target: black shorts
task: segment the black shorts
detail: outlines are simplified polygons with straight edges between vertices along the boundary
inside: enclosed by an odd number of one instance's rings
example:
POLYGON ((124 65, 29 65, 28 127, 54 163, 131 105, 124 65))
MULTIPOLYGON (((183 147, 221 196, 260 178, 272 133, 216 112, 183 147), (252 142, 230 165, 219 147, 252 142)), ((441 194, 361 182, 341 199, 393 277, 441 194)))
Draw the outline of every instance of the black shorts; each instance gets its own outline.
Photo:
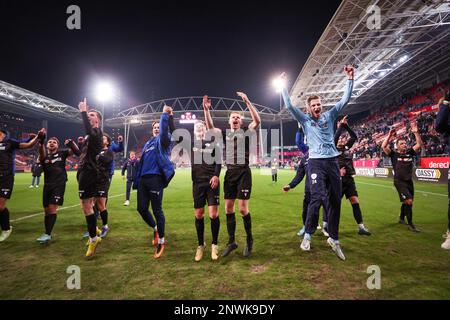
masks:
POLYGON ((64 197, 66 185, 66 183, 62 184, 56 184, 48 185, 44 184, 43 195, 43 207, 45 208, 49 206, 50 205, 56 205, 60 206, 63 205, 64 201, 64 197))
POLYGON ((358 194, 356 188, 355 182, 353 177, 351 176, 346 176, 342 177, 342 198, 345 194, 346 198, 346 199, 350 199, 352 197, 358 197, 358 194))
POLYGON ((414 188, 413 181, 395 181, 394 179, 394 185, 396 188, 398 192, 400 200, 400 202, 404 202, 406 200, 415 198, 414 197, 414 188))
POLYGON ((96 191, 95 197, 100 198, 108 198, 108 192, 110 187, 111 181, 110 179, 106 179, 102 178, 97 180, 96 191))
POLYGON ((193 190, 194 208, 197 209, 204 208, 207 202, 209 206, 219 206, 220 190, 220 185, 215 189, 211 188, 209 181, 204 182, 193 182, 193 190))
POLYGON ((235 199, 246 200, 250 199, 251 194, 252 182, 252 175, 251 170, 248 166, 243 168, 234 169, 228 169, 225 176, 224 183, 224 199, 235 199))
POLYGON ((89 199, 97 196, 97 186, 98 185, 97 178, 97 173, 96 171, 88 170, 79 170, 77 173, 77 178, 79 186, 79 198, 82 199, 89 199))
POLYGON ((9 199, 10 199, 12 194, 14 183, 14 175, 1 175, 0 173, 0 198, 9 199))

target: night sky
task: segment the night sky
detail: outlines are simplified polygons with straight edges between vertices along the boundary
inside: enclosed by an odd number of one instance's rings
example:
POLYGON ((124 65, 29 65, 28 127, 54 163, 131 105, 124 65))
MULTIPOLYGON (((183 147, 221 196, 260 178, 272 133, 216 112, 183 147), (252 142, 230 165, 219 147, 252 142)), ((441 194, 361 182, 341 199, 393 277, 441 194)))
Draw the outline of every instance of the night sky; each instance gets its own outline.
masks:
POLYGON ((292 84, 317 41, 339 5, 340 1, 322 0, 293 2, 263 1, 157 1, 33 1, 2 0, 0 4, 0 21, 2 46, 0 64, 0 79, 74 106, 85 96, 92 101, 94 84, 98 78, 109 78, 120 88, 123 108, 164 98, 206 94, 234 98, 237 90, 246 91, 252 101, 272 107, 278 107, 279 100, 271 85, 271 79, 282 71, 288 71, 292 84), (71 4, 80 5, 82 17, 82 31, 69 31, 66 27, 67 14, 65 9, 71 4))

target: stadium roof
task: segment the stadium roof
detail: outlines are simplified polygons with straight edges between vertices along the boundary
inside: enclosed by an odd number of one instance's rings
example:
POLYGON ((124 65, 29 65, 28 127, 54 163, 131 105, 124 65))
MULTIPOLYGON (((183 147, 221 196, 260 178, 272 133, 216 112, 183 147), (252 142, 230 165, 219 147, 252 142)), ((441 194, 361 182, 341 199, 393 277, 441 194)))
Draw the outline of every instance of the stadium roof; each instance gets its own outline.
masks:
MULTIPOLYGON (((399 96, 416 87, 419 82, 435 77, 440 72, 447 72, 450 68, 450 5, 449 1, 397 0, 384 1, 362 0, 344 0, 323 33, 302 69, 290 92, 292 101, 296 106, 304 106, 306 97, 313 94, 321 96, 324 106, 333 106, 342 96, 346 78, 343 73, 344 64, 353 64, 356 69, 354 91, 347 113, 352 114, 381 106, 381 103, 392 97, 399 96), (376 27, 372 5, 380 7, 380 28, 371 30, 369 26, 376 27)), ((282 115, 288 113, 284 108, 282 115)))
POLYGON ((49 120, 53 119, 57 120, 77 123, 81 121, 80 113, 77 109, 57 101, 38 94, 0 80, 0 110, 8 112, 19 113, 22 115, 36 118, 37 117, 49 120))

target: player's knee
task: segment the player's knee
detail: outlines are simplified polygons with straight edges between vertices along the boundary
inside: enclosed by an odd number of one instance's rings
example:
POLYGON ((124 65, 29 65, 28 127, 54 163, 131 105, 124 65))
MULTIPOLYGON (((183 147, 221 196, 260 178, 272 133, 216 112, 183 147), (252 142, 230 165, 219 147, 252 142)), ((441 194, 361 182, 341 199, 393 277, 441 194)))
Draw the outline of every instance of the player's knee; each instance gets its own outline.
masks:
POLYGON ((404 201, 404 204, 410 206, 414 205, 413 204, 413 200, 412 199, 408 199, 404 201))
POLYGON ((208 207, 209 213, 209 217, 212 219, 216 219, 218 217, 219 213, 218 206, 210 206, 208 207))
POLYGON ((226 211, 227 213, 231 213, 234 212, 234 203, 226 203, 225 208, 226 206, 226 211))
POLYGON ((204 210, 200 209, 196 209, 195 212, 195 218, 198 219, 202 219, 204 216, 204 210))
POLYGON ((352 204, 359 204, 359 200, 358 197, 354 196, 350 198, 351 205, 352 204))
POLYGON ((247 206, 239 206, 239 213, 243 216, 247 215, 249 211, 247 206))

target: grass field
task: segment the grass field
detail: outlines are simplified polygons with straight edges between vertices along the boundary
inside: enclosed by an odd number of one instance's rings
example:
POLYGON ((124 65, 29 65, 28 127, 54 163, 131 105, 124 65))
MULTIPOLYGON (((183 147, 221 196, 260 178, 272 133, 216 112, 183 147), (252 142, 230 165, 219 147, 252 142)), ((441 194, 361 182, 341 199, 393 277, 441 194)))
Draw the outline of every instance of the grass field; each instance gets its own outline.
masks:
MULTIPOLYGON (((357 177, 357 182, 365 224, 374 234, 370 237, 359 237, 349 203, 343 202, 341 220, 341 242, 347 258, 345 262, 338 260, 326 243, 325 237, 318 233, 313 238, 311 252, 301 252, 296 234, 300 226, 300 204, 303 197, 303 183, 286 195, 281 192, 281 187, 292 179, 295 171, 280 171, 278 184, 271 184, 271 177, 254 172, 251 207, 255 242, 253 255, 247 259, 241 257, 245 239, 242 218, 237 220, 237 240, 240 247, 230 256, 214 262, 210 261, 210 224, 207 218, 205 228, 208 247, 203 261, 195 264, 194 255, 197 244, 192 206, 190 170, 179 170, 165 193, 163 206, 166 217, 166 238, 168 242, 164 257, 154 261, 149 230, 136 211, 136 194, 132 194, 131 207, 123 207, 125 184, 117 171, 111 187, 109 205, 111 232, 100 246, 93 260, 84 259, 85 247, 80 235, 85 231, 85 220, 78 205, 77 186, 74 173, 70 173, 63 210, 59 212, 52 243, 43 247, 34 241, 43 231, 43 217, 41 207, 42 186, 38 189, 28 189, 32 174, 17 174, 12 200, 8 203, 14 230, 10 238, 0 245, 0 299, 450 299, 450 253, 440 248, 447 218, 447 203, 446 186, 417 183, 414 210, 415 223, 423 231, 415 235, 397 222, 400 205, 391 181, 357 177), (81 267, 81 290, 70 290, 66 288, 67 268, 70 264, 81 267), (366 285, 369 265, 378 265, 381 270, 381 290, 369 290, 366 285)), ((219 246, 223 248, 227 239, 225 216, 222 201, 219 246)))

